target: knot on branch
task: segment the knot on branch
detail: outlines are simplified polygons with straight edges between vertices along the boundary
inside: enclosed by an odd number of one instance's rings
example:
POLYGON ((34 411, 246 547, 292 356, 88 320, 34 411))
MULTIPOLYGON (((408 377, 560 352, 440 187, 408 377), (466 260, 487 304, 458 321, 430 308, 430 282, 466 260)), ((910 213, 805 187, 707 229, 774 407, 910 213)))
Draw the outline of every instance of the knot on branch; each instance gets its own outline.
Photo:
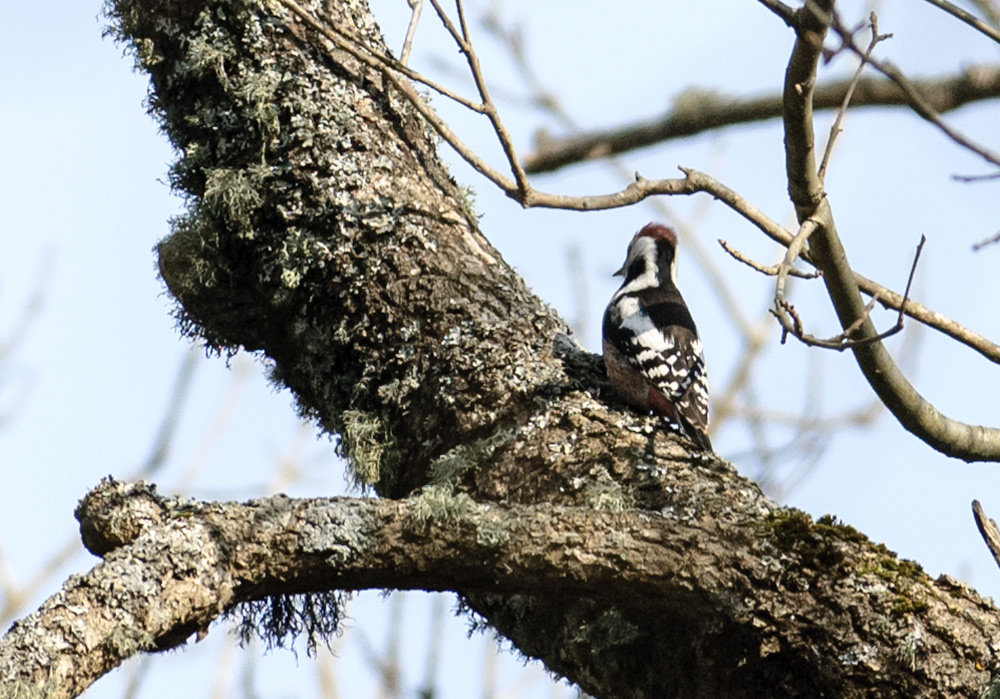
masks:
POLYGON ((156 493, 154 485, 143 482, 133 483, 118 482, 110 476, 105 478, 79 502, 74 514, 80 525, 81 536, 85 547, 96 556, 103 557, 115 549, 130 543, 150 527, 162 524, 168 508, 162 497, 156 493))

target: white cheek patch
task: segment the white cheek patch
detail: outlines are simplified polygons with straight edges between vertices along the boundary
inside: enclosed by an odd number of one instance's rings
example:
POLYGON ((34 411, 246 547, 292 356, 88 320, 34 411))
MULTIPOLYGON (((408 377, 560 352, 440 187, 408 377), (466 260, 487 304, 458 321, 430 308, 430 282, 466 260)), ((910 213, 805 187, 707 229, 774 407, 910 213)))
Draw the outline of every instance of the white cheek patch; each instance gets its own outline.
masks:
POLYGON ((657 273, 657 254, 655 242, 651 238, 644 237, 634 240, 629 250, 625 265, 626 269, 637 259, 643 259, 643 272, 637 277, 620 289, 613 298, 614 301, 626 294, 631 294, 643 290, 660 286, 660 280, 657 273))

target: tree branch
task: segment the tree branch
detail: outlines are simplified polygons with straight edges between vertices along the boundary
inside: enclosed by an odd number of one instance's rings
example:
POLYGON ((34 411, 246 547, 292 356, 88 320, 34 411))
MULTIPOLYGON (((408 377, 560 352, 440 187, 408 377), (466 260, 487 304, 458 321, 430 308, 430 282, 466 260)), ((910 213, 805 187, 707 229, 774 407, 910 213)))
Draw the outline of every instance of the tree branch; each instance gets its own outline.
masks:
POLYGON ((1000 44, 1000 32, 994 27, 984 22, 970 13, 945 0, 926 0, 926 1, 952 15, 994 41, 1000 44))
MULTIPOLYGON (((829 295, 845 333, 850 328, 855 341, 852 350, 862 373, 887 408, 908 431, 944 454, 968 461, 1000 461, 1000 429, 968 425, 946 417, 920 395, 899 369, 878 337, 878 333, 867 314, 854 273, 850 266, 834 222, 832 212, 816 170, 812 121, 812 92, 827 25, 832 18, 833 0, 808 2, 796 29, 797 37, 787 69, 784 90, 785 111, 784 115, 786 162, 790 196, 800 223, 810 219, 818 224, 818 230, 812 235, 810 248, 814 262, 821 271, 829 295)), ((841 32, 844 42, 851 40, 841 32)))
MULTIPOLYGON (((874 298, 885 308, 899 311, 903 309, 905 314, 973 349, 992 362, 1000 364, 1000 346, 979 334, 928 308, 857 273, 852 271, 853 279, 861 291, 874 298)), ((686 176, 686 192, 703 192, 711 195, 753 224, 772 240, 786 247, 791 244, 794 235, 754 206, 738 193, 706 174, 692 169, 681 168, 686 176)), ((808 251, 803 251, 799 257, 815 267, 816 262, 808 251)))
MULTIPOLYGON (((242 598, 362 585, 461 589, 468 604, 517 647, 596 696, 669 697, 975 694, 997 664, 996 611, 964 587, 930 582, 922 572, 829 518, 816 523, 800 513, 777 509, 720 460, 694 457, 651 416, 638 415, 601 398, 606 383, 600 359, 579 350, 560 319, 528 289, 478 231, 476 215, 434 152, 434 135, 416 105, 400 89, 404 79, 344 48, 281 3, 115 1, 110 10, 119 32, 153 80, 152 108, 179 155, 171 180, 190 206, 157 249, 162 277, 180 304, 181 327, 223 352, 243 347, 267 356, 275 379, 291 389, 302 411, 338 437, 356 478, 387 499, 422 493, 407 502, 261 500, 241 505, 178 503, 108 484, 108 509, 95 496, 80 510, 84 539, 107 559, 90 573, 76 578, 0 641, 0 678, 21 692, 25 684, 70 695, 132 652, 176 644, 242 598), (450 547, 467 554, 495 556, 465 563, 450 547), (481 561, 493 566, 489 592, 481 561)), ((330 33, 385 54, 377 27, 361 3, 322 3, 330 33)), ((318 1, 301 7, 318 14, 318 1)))
MULTIPOLYGON (((673 625, 700 624, 708 616, 765 655, 797 646, 802 637, 823 670, 810 678, 808 685, 822 692, 824 673, 843 666, 844 653, 861 655, 863 662, 849 664, 848 675, 871 676, 871 690, 925 687, 924 669, 944 662, 960 647, 965 662, 952 664, 947 672, 952 692, 979 686, 987 673, 975 667, 993 662, 989 648, 1000 640, 993 609, 967 589, 943 578, 934 583, 913 564, 901 560, 830 518, 815 524, 799 511, 776 509, 751 488, 737 489, 735 502, 744 512, 747 498, 762 509, 755 520, 693 516, 688 512, 599 511, 591 507, 475 503, 469 496, 434 487, 406 500, 328 498, 295 500, 280 496, 239 503, 201 503, 162 497, 148 486, 105 480, 81 502, 77 512, 86 544, 105 561, 83 576, 77 576, 0 640, 0 689, 46 687, 52 699, 75 696, 131 655, 174 647, 241 602, 294 593, 377 588, 448 590, 584 599, 618 611, 672 620, 673 625), (926 619, 954 634, 938 638, 931 632, 920 640, 920 673, 894 660, 915 625, 926 619), (783 613, 789 593, 796 597, 796 613, 783 613)), ((760 663, 750 653, 746 664, 760 663)))
POLYGON ((942 119, 932 100, 924 95, 914 81, 910 81, 903 73, 890 62, 880 60, 868 55, 854 43, 852 32, 840 22, 836 14, 831 13, 831 26, 839 35, 844 46, 895 84, 902 90, 909 105, 915 113, 936 127, 956 144, 976 154, 993 165, 1000 166, 1000 154, 974 141, 950 125, 942 119))
MULTIPOLYGON (((526 172, 533 174, 548 172, 577 163, 618 154, 670 140, 682 138, 712 130, 780 118, 782 114, 782 99, 780 95, 740 98, 725 97, 709 91, 692 88, 678 97, 669 113, 649 121, 629 124, 567 138, 549 137, 522 159, 526 172)), ((936 113, 943 114, 972 102, 1000 98, 1000 65, 967 66, 961 73, 909 81, 924 98, 936 113)), ((876 78, 862 78, 858 82, 851 101, 853 108, 878 107, 909 107, 910 102, 905 92, 891 80, 876 78)), ((852 80, 840 80, 817 87, 814 94, 814 110, 839 110, 852 80)))

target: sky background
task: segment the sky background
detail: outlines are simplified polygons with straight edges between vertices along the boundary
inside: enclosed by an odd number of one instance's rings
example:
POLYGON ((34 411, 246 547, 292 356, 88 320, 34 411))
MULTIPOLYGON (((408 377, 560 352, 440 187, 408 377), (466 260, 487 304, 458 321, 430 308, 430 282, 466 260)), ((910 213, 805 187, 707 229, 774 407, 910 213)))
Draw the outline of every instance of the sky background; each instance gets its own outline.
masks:
MULTIPOLYGON (((153 477, 163 491, 203 498, 247 498, 280 491, 296 496, 345 493, 344 466, 334 455, 332 441, 296 419, 289 393, 270 386, 256 360, 207 358, 178 336, 151 250, 182 205, 164 182, 173 153, 144 108, 146 81, 119 46, 103 38, 99 2, 7 3, 0 29, 0 246, 0 583, 24 589, 24 614, 57 589, 67 574, 86 571, 97 561, 76 544, 75 504, 103 475, 132 478, 147 460, 182 366, 194 367, 168 458, 153 477), (75 552, 50 575, 35 577, 67 545, 75 552)), ((781 22, 750 0, 709 3, 620 3, 510 0, 502 5, 503 21, 522 25, 530 63, 576 121, 590 130, 656 117, 689 87, 736 96, 777 91, 793 38, 781 22)), ((827 178, 828 193, 851 261, 857 271, 901 292, 919 235, 927 235, 913 297, 994 340, 1000 339, 1000 244, 974 254, 970 246, 999 230, 997 183, 959 184, 950 175, 987 172, 986 165, 910 114, 889 109, 849 114, 827 178)), ((1000 574, 976 532, 969 505, 977 497, 992 516, 1000 518, 1000 464, 966 464, 943 456, 911 437, 884 411, 872 427, 837 430, 811 471, 781 499, 816 516, 829 512, 936 574, 959 576, 990 596, 1000 591, 1000 574)), ((773 294, 773 283, 730 259, 714 242, 720 237, 767 264, 779 253, 757 230, 706 196, 666 200, 667 213, 645 205, 609 212, 524 211, 442 148, 458 180, 474 188, 483 231, 540 296, 577 325, 583 346, 598 352, 600 318, 632 232, 655 218, 679 227, 685 250, 701 244, 752 322, 762 318, 773 294)), ((344 696, 377 696, 370 658, 384 647, 394 605, 371 592, 357 598, 336 660, 312 661, 302 652, 235 652, 225 625, 217 625, 203 644, 140 663, 134 661, 96 684, 87 697, 121 697, 141 666, 146 678, 137 695, 244 696, 318 696, 332 676, 344 696)), ((786 192, 780 123, 770 122, 657 146, 626 157, 626 168, 649 177, 676 177, 679 164, 710 173, 787 227, 793 220, 786 192)), ((754 370, 754 393, 767 411, 835 416, 871 403, 872 395, 850 356, 780 343, 777 324, 762 324, 768 346, 754 370)), ((1000 426, 1000 370, 972 351, 911 324, 888 344, 920 391, 948 416, 977 424, 1000 426)), ((936 75, 997 59, 997 45, 924 3, 878 3, 881 30, 895 35, 878 49, 911 76, 936 75)), ((483 678, 495 674, 499 696, 566 696, 568 688, 550 685, 537 665, 527 668, 480 636, 465 640, 466 622, 447 613, 440 698, 488 695, 483 678)), ((692 255, 681 253, 681 287, 701 330, 714 387, 726 385, 744 343, 692 255)), ((550 116, 525 104, 525 89, 508 53, 477 24, 473 28, 483 64, 519 150, 527 153, 537 128, 563 133, 550 116)), ((406 595, 399 639, 407 696, 413 696, 424 675, 434 596, 406 595)), ((436 28, 427 7, 410 64, 469 92, 456 51, 436 28)), ((604 193, 624 186, 614 169, 594 162, 533 180, 539 189, 572 194, 604 193)), ((717 450, 750 477, 760 468, 746 421, 730 421, 712 437, 717 450)), ((794 300, 811 333, 835 335, 835 319, 818 281, 796 285, 794 300)), ((501 153, 486 123, 439 99, 434 103, 476 150, 501 167, 501 153)), ((997 104, 969 105, 947 117, 954 126, 997 149, 997 104)), ((405 0, 377 0, 372 7, 390 46, 399 51, 409 15, 405 0)), ((851 59, 838 56, 820 75, 839 78, 854 69, 851 59)), ((770 424, 765 435, 774 446, 789 438, 788 429, 770 424)), ((867 16, 860 3, 842 3, 845 18, 867 16)), ((469 2, 469 14, 479 18, 491 5, 469 2)), ((816 132, 825 134, 833 115, 821 115, 816 132)), ((795 463, 784 463, 777 475, 796 476, 795 463)), ((879 313, 882 328, 894 319, 879 313)))

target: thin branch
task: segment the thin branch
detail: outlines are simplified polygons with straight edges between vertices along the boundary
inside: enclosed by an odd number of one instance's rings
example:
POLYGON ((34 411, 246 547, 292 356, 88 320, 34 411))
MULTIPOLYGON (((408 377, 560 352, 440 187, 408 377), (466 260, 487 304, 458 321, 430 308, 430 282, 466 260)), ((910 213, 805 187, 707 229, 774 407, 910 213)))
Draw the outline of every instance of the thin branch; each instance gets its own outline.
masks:
MULTIPOLYGON (((850 348, 881 341, 902 331, 904 324, 904 312, 900 309, 896 324, 887 330, 876 335, 854 339, 854 335, 861 330, 878 300, 877 292, 866 305, 858 319, 837 336, 824 340, 805 334, 802 330, 802 323, 793 306, 786 301, 783 294, 776 291, 775 300, 776 311, 771 311, 783 326, 782 345, 788 334, 792 334, 807 345, 842 351, 850 348), (792 317, 791 321, 783 315, 786 310, 792 317)), ((922 235, 915 254, 904 293, 904 305, 909 296, 915 272, 926 237, 922 235)), ((785 256, 786 263, 789 256, 785 256)), ((781 279, 779 272, 779 284, 781 279)))
POLYGON ((834 122, 831 128, 830 134, 818 173, 820 180, 824 180, 826 171, 836 139, 842 130, 841 125, 845 116, 853 95, 861 78, 864 68, 876 45, 882 41, 892 37, 892 34, 878 35, 877 15, 873 11, 870 15, 871 40, 864 56, 859 62, 858 66, 845 94, 841 107, 838 111, 834 122))
POLYGON ((847 410, 838 415, 820 416, 804 416, 798 412, 764 409, 757 409, 744 406, 736 406, 733 411, 740 416, 751 417, 771 423, 778 424, 799 430, 811 431, 849 426, 858 426, 868 424, 873 420, 881 403, 875 399, 866 407, 847 410))
POLYGON ((895 328, 874 338, 866 338, 855 340, 851 338, 869 318, 870 313, 877 301, 877 297, 873 297, 864 308, 861 314, 855 322, 838 335, 828 338, 820 338, 804 331, 804 325, 799 314, 793 305, 783 298, 777 302, 771 312, 782 327, 781 344, 785 343, 789 334, 793 336, 807 346, 842 351, 852 348, 856 345, 882 339, 899 331, 895 328))
MULTIPOLYGON (((689 193, 685 180, 648 180, 637 175, 637 180, 620 191, 608 194, 588 196, 569 196, 545 193, 533 189, 525 180, 519 184, 492 167, 461 140, 441 117, 427 104, 404 78, 411 76, 412 71, 398 69, 396 60, 367 54, 359 45, 352 45, 352 39, 332 28, 331 22, 322 23, 293 0, 279 0, 312 29, 334 44, 373 69, 382 71, 386 78, 429 123, 442 139, 446 142, 472 167, 502 190, 508 196, 526 207, 553 208, 584 211, 618 208, 631 205, 653 195, 689 193)), ((507 156, 515 158, 512 168, 523 173, 516 161, 516 154, 510 149, 507 156)), ((500 122, 495 112, 488 116, 495 125, 500 122)), ((505 130, 497 136, 510 142, 505 130)), ((450 25, 454 36, 461 37, 457 29, 450 25)), ((489 109, 482 105, 477 111, 487 113, 489 109)))
POLYGON ((998 233, 986 239, 972 245, 972 251, 977 252, 983 248, 996 243, 1000 241, 1000 231, 998 233))
MULTIPOLYGON (((801 319, 792 304, 786 300, 785 289, 788 273, 793 267, 795 261, 801 254, 810 236, 822 227, 816 219, 807 218, 789 245, 783 260, 778 269, 772 314, 776 317, 783 329, 781 344, 785 343, 787 336, 791 334, 807 345, 843 351, 856 344, 851 335, 859 329, 862 320, 867 319, 877 300, 877 296, 873 297, 858 320, 838 336, 828 339, 821 339, 804 332, 801 319)), ((880 335, 878 339, 894 334, 903 328, 901 322, 898 327, 880 335)), ((867 338, 861 341, 873 341, 875 338, 867 338)))
MULTIPOLYGON (((909 296, 916 270, 923 247, 926 241, 926 236, 921 233, 921 238, 916 249, 912 265, 904 292, 904 301, 901 306, 905 306, 906 300, 909 296)), ((897 325, 901 330, 903 325, 904 312, 901 307, 897 321, 897 325)))
POLYGON ((763 5, 772 12, 784 21, 787 26, 794 26, 796 18, 796 10, 778 0, 757 0, 763 5))
MULTIPOLYGON (((902 308, 908 316, 973 349, 992 362, 1000 364, 1000 346, 949 318, 912 300, 905 299, 902 295, 883 286, 854 271, 854 281, 862 292, 870 296, 878 296, 878 302, 884 308, 898 311, 902 308)), ((686 182, 691 190, 709 194, 720 201, 754 225, 772 240, 787 247, 793 239, 793 234, 762 212, 733 190, 706 174, 692 169, 680 168, 686 175, 686 182)), ((803 252, 800 258, 811 264, 817 266, 810 252, 803 252)))
MULTIPOLYGON (((547 172, 580 162, 602 158, 717 129, 760 122, 782 117, 782 99, 780 95, 729 98, 707 90, 692 88, 678 97, 668 113, 649 120, 561 138, 550 136, 522 159, 526 170, 530 175, 547 172)), ((938 113, 946 113, 971 102, 1000 98, 1000 65, 968 66, 957 74, 909 81, 938 113)), ((906 94, 889 79, 862 77, 857 84, 851 102, 853 109, 873 107, 903 107, 909 105, 906 94)), ((851 80, 841 80, 816 87, 814 95, 814 110, 833 110, 841 107, 851 80)))
MULTIPOLYGON (((868 57, 866 62, 893 82, 902 90, 911 108, 921 117, 935 126, 957 144, 981 157, 992 164, 1000 166, 1000 155, 985 146, 978 144, 944 121, 931 101, 923 95, 917 84, 906 78, 899 69, 889 61, 881 61, 873 57, 868 57)), ((830 26, 841 38, 843 46, 860 57, 864 58, 864 52, 855 44, 850 29, 844 26, 834 12, 830 26)))
MULTIPOLYGON (((484 113, 483 105, 475 103, 409 68, 393 57, 374 51, 370 47, 360 44, 352 37, 338 30, 333 22, 327 21, 323 23, 319 22, 314 15, 305 9, 294 0, 279 0, 283 5, 297 16, 309 27, 320 34, 338 48, 346 52, 357 60, 376 70, 391 70, 396 71, 417 82, 477 113, 484 113)), ((327 47, 320 48, 328 51, 327 47)))
POLYGON ((947 12, 991 39, 1000 44, 1000 33, 994 28, 968 12, 945 0, 924 0, 927 2, 947 12))
MULTIPOLYGON (((767 266, 754 260, 744 253, 733 247, 729 243, 723 239, 718 240, 721 247, 731 256, 738 261, 767 276, 777 276, 781 263, 767 266)), ((818 271, 810 272, 804 272, 796 268, 792 267, 787 270, 787 274, 796 278, 809 279, 814 279, 821 275, 818 271)))
POLYGON ((455 0, 461 31, 456 28, 437 0, 430 0, 442 22, 465 57, 478 92, 486 115, 501 145, 516 183, 519 200, 527 198, 531 189, 510 135, 502 121, 495 104, 490 96, 477 54, 470 39, 463 6, 461 0, 455 0))
POLYGON ((1000 4, 995 0, 969 0, 969 3, 987 17, 989 22, 995 27, 1000 27, 1000 4))
POLYGON ((980 175, 953 175, 952 179, 956 181, 965 182, 977 182, 990 181, 1000 179, 1000 172, 992 173, 980 175))
POLYGON ((422 11, 424 0, 408 0, 411 8, 411 18, 409 23, 401 52, 399 61, 402 66, 406 66, 412 49, 412 44, 422 11))
MULTIPOLYGON (((851 348, 860 369, 875 392, 904 428, 932 447, 947 455, 969 461, 1000 461, 1000 429, 965 424, 946 417, 916 391, 886 350, 861 298, 859 287, 836 228, 831 207, 816 174, 814 163, 812 120, 812 93, 816 71, 832 10, 832 0, 817 0, 808 3, 796 29, 797 38, 786 70, 784 124, 788 189, 799 220, 813 219, 820 224, 813 235, 810 249, 813 260, 822 271, 825 285, 842 326, 855 342, 851 348)), ((850 35, 841 28, 842 42, 853 44, 850 35)))
POLYGON ((817 222, 812 219, 806 219, 799 231, 788 246, 782 262, 779 264, 775 289, 775 305, 779 307, 785 302, 785 288, 788 275, 794 264, 802 252, 809 238, 819 227, 817 222))

